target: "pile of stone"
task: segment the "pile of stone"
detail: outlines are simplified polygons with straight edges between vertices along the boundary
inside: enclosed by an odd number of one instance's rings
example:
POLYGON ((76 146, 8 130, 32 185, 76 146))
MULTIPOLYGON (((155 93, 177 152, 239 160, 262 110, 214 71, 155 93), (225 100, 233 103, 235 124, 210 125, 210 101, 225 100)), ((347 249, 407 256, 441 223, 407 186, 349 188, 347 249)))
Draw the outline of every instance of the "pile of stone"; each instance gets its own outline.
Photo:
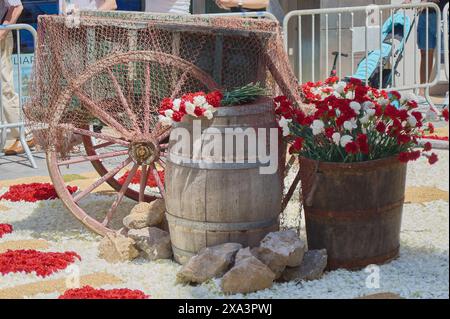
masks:
POLYGON ((165 202, 161 198, 150 203, 138 203, 132 210, 130 214, 123 219, 124 228, 118 233, 110 233, 105 236, 100 243, 99 248, 99 257, 107 261, 112 263, 129 261, 141 256, 151 261, 162 259, 168 259, 172 258, 172 251, 170 237, 167 222, 165 218, 165 202))
POLYGON ((326 250, 317 250, 307 251, 305 242, 300 239, 294 230, 270 233, 262 240, 259 247, 253 248, 243 248, 241 244, 231 243, 205 248, 192 258, 183 267, 177 275, 177 282, 185 284, 200 284, 214 278, 222 278, 221 283, 223 292, 229 294, 254 292, 272 287, 275 281, 285 282, 290 281, 306 281, 320 279, 327 265, 327 255, 326 250))

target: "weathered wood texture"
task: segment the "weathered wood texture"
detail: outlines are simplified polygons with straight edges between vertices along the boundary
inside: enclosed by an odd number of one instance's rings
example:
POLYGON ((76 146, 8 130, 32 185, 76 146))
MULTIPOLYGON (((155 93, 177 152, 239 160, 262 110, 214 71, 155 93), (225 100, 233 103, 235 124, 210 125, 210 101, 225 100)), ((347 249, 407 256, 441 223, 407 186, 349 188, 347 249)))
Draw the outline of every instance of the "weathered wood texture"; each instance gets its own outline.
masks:
MULTIPOLYGON (((268 233, 279 229, 279 215, 281 204, 282 190, 281 179, 282 169, 278 169, 276 173, 268 175, 260 174, 260 163, 252 164, 247 159, 248 151, 241 164, 234 161, 238 158, 242 159, 235 150, 226 154, 223 142, 222 159, 234 159, 233 164, 226 161, 214 162, 208 154, 204 154, 197 163, 185 163, 193 156, 187 151, 177 151, 174 146, 178 140, 176 136, 177 128, 172 131, 166 172, 166 200, 167 216, 175 258, 179 263, 184 263, 202 248, 229 242, 241 243, 246 246, 257 246, 262 238, 268 233)), ((212 121, 202 120, 202 133, 207 129, 216 137, 206 136, 193 136, 193 120, 186 120, 177 126, 184 128, 190 133, 190 140, 185 141, 186 146, 199 142, 204 148, 220 136, 225 140, 227 135, 225 128, 242 128, 245 132, 246 128, 277 128, 271 100, 265 99, 252 105, 220 108, 212 121), (217 129, 214 134, 212 128, 217 129)), ((266 145, 270 144, 267 130, 266 145)), ((251 144, 246 142, 245 148, 247 151, 251 144)))
POLYGON ((359 269, 371 264, 382 264, 398 257, 400 244, 400 232, 406 180, 406 165, 399 162, 397 158, 391 158, 361 163, 344 164, 338 163, 319 163, 301 157, 300 164, 308 243, 309 249, 321 249, 326 248, 328 252, 328 269, 346 268, 351 269, 359 269))

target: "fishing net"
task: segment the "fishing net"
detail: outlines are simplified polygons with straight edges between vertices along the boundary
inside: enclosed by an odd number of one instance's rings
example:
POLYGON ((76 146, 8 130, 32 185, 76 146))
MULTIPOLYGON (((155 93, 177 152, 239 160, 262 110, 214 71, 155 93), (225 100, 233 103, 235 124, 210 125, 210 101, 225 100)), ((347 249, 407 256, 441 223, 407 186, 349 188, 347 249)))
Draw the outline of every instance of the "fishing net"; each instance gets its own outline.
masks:
POLYGON ((216 89, 228 90, 251 83, 260 83, 271 95, 284 94, 300 104, 300 96, 296 79, 290 68, 288 58, 284 50, 279 26, 277 22, 259 19, 220 17, 160 15, 142 13, 82 12, 76 15, 62 16, 40 16, 38 22, 38 42, 36 48, 35 67, 31 84, 31 99, 25 108, 28 124, 41 147, 46 150, 56 151, 61 158, 67 158, 75 146, 83 141, 83 137, 95 138, 98 132, 108 132, 110 137, 107 142, 120 144, 125 140, 136 140, 141 136, 155 138, 167 133, 158 123, 158 110, 162 100, 167 97, 179 97, 188 92, 209 91, 216 89))

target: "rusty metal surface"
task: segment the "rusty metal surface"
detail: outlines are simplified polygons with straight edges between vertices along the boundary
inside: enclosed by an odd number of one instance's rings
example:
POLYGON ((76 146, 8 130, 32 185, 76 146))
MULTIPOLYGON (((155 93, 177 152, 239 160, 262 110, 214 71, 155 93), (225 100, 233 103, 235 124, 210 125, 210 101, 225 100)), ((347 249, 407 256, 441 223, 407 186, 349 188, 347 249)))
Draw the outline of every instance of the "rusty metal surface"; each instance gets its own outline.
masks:
POLYGON ((390 158, 369 162, 344 164, 340 163, 324 163, 300 158, 300 171, 302 182, 302 194, 305 199, 304 203, 308 243, 309 249, 319 249, 326 248, 328 252, 330 269, 343 268, 351 269, 364 267, 370 264, 380 264, 397 257, 400 244, 400 232, 406 180, 406 165, 401 163, 395 158, 390 158))

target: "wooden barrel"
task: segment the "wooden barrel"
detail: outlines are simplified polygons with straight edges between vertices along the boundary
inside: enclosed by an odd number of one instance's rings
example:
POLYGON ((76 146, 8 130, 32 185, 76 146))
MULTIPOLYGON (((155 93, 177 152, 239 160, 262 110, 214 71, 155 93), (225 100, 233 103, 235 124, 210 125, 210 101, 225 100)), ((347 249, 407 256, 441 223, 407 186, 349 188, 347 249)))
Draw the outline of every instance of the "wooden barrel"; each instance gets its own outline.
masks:
MULTIPOLYGON (((179 263, 185 263, 202 248, 231 242, 240 243, 245 246, 256 247, 267 233, 279 230, 279 218, 282 194, 282 170, 277 166, 274 174, 260 174, 260 168, 265 165, 258 160, 254 160, 247 150, 252 147, 253 142, 245 143, 246 157, 241 159, 236 149, 226 152, 225 143, 221 144, 223 154, 219 162, 217 153, 213 160, 205 153, 196 162, 192 162, 193 157, 189 151, 175 149, 175 144, 181 141, 178 134, 180 128, 189 133, 190 139, 184 139, 182 145, 188 147, 200 142, 203 147, 211 146, 212 137, 204 134, 211 134, 215 137, 221 137, 224 141, 228 138, 235 138, 225 129, 251 129, 266 128, 266 147, 269 143, 269 129, 278 129, 271 100, 264 99, 250 105, 219 108, 213 120, 201 119, 201 137, 194 135, 192 118, 186 118, 173 129, 170 140, 166 170, 166 212, 175 259, 179 263)), ((257 132, 257 139, 264 133, 253 130, 257 132)), ((276 144, 280 147, 278 138, 276 144)))
POLYGON ((350 164, 317 162, 304 158, 300 158, 300 165, 308 244, 309 249, 328 249, 328 270, 342 268, 351 269, 360 269, 371 264, 382 264, 397 258, 399 254, 401 222, 404 200, 406 176, 406 165, 393 158, 350 164))

